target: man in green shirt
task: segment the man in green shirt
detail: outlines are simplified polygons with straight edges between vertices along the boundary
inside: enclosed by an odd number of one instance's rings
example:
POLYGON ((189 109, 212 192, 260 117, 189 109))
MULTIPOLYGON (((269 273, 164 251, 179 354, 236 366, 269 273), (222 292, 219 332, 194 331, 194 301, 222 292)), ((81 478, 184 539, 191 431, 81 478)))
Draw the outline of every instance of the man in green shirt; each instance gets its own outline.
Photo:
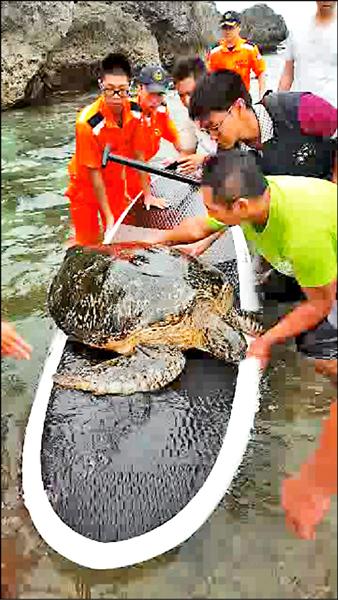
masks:
POLYGON ((267 364, 272 346, 295 336, 299 350, 315 360, 316 369, 327 374, 335 381, 337 376, 337 314, 336 291, 337 269, 337 186, 330 181, 306 177, 279 175, 264 177, 253 156, 249 153, 238 150, 227 150, 210 158, 204 171, 202 192, 209 218, 201 217, 191 219, 191 227, 187 227, 187 220, 173 230, 159 233, 157 243, 180 243, 196 241, 228 226, 241 225, 248 240, 253 243, 257 251, 278 271, 296 279, 306 299, 263 335, 251 344, 248 354, 261 360, 262 366, 267 364))

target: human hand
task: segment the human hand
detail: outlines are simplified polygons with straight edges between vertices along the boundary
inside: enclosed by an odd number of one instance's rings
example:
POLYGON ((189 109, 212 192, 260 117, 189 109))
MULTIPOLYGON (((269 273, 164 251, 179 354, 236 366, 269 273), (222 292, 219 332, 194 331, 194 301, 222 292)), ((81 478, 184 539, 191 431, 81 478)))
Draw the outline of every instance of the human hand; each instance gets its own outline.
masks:
POLYGON ((179 165, 177 171, 183 174, 187 174, 195 172, 197 168, 203 164, 205 157, 204 155, 196 154, 192 154, 187 156, 184 156, 177 161, 179 165))
POLYGON ((195 242, 191 244, 181 244, 173 246, 172 247, 172 248, 190 256, 195 257, 199 256, 199 255, 204 251, 200 249, 199 242, 195 242))
POLYGON ((208 237, 193 243, 187 244, 179 244, 172 247, 180 251, 193 257, 197 257, 201 255, 205 251, 207 250, 212 243, 225 232, 221 231, 220 232, 216 232, 208 237))
POLYGON ((316 536, 315 527, 322 520, 325 513, 329 510, 330 504, 330 496, 315 489, 311 486, 311 482, 305 480, 298 476, 290 478, 282 482, 281 503, 285 513, 286 524, 289 529, 299 537, 308 540, 314 540, 316 536))
POLYGON ((270 341, 264 335, 255 339, 250 345, 248 349, 246 354, 246 358, 254 357, 258 359, 260 363, 261 368, 264 370, 267 366, 270 360, 271 354, 271 349, 272 345, 270 341))
POLYGON ((150 206, 154 206, 161 209, 166 208, 167 204, 167 201, 163 198, 159 198, 154 196, 150 193, 144 196, 144 204, 146 209, 149 210, 150 206))
POLYGON ((105 219, 106 223, 105 232, 106 232, 111 229, 114 225, 115 224, 115 220, 113 215, 110 211, 109 213, 105 214, 105 219))
POLYGON ((19 336, 15 330, 15 328, 9 323, 1 320, 1 356, 9 356, 18 359, 24 359, 29 360, 31 357, 32 347, 26 343, 24 339, 19 336))

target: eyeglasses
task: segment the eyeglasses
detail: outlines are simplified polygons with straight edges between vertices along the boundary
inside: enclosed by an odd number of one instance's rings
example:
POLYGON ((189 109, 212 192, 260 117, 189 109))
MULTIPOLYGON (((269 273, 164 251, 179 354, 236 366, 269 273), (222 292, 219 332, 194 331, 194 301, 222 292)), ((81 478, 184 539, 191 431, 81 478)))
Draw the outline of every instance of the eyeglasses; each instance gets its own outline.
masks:
POLYGON ((101 91, 108 97, 114 97, 115 95, 118 97, 127 97, 129 93, 129 87, 119 88, 108 88, 104 87, 102 84, 99 86, 101 91))
POLYGON ((207 133, 214 133, 218 134, 220 129, 222 126, 224 122, 231 113, 232 105, 226 112, 225 116, 224 117, 219 123, 215 124, 211 124, 209 123, 201 128, 201 131, 203 131, 207 133))

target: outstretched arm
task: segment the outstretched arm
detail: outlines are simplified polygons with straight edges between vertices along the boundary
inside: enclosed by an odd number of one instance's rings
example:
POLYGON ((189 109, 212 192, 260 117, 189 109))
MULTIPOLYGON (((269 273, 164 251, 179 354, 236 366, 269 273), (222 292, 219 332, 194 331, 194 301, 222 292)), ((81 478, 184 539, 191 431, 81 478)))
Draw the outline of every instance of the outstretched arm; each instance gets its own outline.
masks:
POLYGON ((336 281, 329 283, 331 284, 313 288, 301 288, 307 299, 300 304, 273 327, 268 330, 265 334, 253 342, 248 351, 247 356, 253 356, 261 360, 262 367, 266 366, 270 357, 271 348, 276 344, 282 344, 289 338, 298 336, 303 332, 312 329, 324 319, 329 314, 335 300, 336 294, 336 281))
POLYGON ((190 217, 182 221, 181 223, 171 230, 159 230, 158 234, 154 238, 154 243, 161 244, 182 244, 187 243, 187 244, 199 241, 211 235, 215 230, 210 225, 206 217, 202 216, 197 216, 195 217, 190 217))
POLYGON ((285 63, 283 71, 279 82, 278 88, 278 92, 289 91, 291 88, 294 78, 294 61, 292 60, 286 60, 285 63))
POLYGON ((293 35, 294 34, 290 33, 286 41, 285 60, 284 68, 279 82, 278 88, 278 92, 289 91, 293 83, 294 77, 294 70, 295 62, 294 64, 295 53, 294 46, 293 35))

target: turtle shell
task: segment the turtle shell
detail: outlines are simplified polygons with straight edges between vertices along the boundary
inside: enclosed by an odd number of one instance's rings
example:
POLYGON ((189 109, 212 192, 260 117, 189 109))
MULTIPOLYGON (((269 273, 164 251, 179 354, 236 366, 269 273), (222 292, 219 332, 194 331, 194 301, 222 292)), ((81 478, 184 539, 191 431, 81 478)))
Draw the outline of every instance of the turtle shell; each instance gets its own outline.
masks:
POLYGON ((48 296, 48 305, 50 314, 60 329, 84 343, 103 346, 110 341, 117 341, 125 338, 134 332, 155 324, 179 323, 183 315, 189 314, 199 297, 216 297, 225 281, 225 277, 220 271, 169 247, 149 246, 134 244, 116 244, 107 247, 91 248, 76 246, 68 250, 62 264, 51 285, 48 296))

